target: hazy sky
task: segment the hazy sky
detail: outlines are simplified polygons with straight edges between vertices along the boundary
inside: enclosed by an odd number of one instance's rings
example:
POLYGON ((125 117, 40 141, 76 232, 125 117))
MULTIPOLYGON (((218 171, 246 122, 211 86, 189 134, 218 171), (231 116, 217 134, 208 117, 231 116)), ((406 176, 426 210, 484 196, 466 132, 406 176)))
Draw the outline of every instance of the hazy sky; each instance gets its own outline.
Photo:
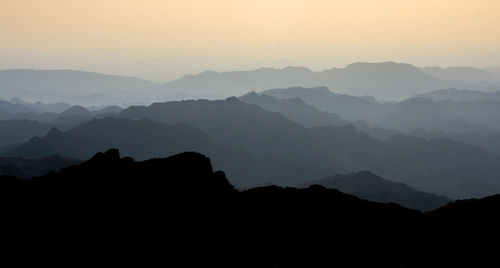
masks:
POLYGON ((157 80, 167 80, 187 72, 196 72, 206 69, 221 70, 302 65, 316 70, 333 67, 341 67, 354 61, 395 61, 412 63, 419 66, 436 65, 444 66, 467 65, 482 67, 500 65, 500 0, 254 0, 69 0, 0 0, 0 68, 28 67, 43 68, 75 68, 126 74, 133 74, 157 80))

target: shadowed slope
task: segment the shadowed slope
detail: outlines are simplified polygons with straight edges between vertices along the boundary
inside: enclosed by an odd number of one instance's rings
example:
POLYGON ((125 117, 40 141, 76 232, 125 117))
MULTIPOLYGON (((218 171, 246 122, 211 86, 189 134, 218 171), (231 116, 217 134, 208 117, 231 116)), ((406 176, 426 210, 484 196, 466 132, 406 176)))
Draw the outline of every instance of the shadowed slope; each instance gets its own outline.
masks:
POLYGON ((435 209, 442 206, 451 201, 451 200, 445 197, 418 191, 404 184, 387 180, 368 171, 363 171, 344 175, 338 174, 334 176, 313 181, 302 184, 300 187, 306 187, 314 184, 318 184, 331 189, 337 189, 345 193, 351 194, 370 201, 388 203, 392 202, 407 207, 425 211, 435 209))
MULTIPOLYGON (((40 177, 26 180, 0 176, 0 189, 1 205, 10 231, 3 241, 33 241, 35 246, 49 238, 55 243, 49 248, 67 256, 91 262, 98 259, 117 263, 154 262, 170 265, 179 264, 192 265, 200 261, 206 264, 254 267, 310 267, 339 266, 415 267, 433 265, 442 266, 480 267, 491 265, 497 260, 495 248, 490 245, 499 238, 498 225, 500 221, 497 213, 500 203, 498 196, 476 200, 458 201, 424 215, 417 211, 390 204, 374 203, 316 185, 305 189, 285 188, 273 186, 257 188, 242 192, 234 190, 222 171, 214 172, 209 159, 198 153, 184 153, 166 158, 137 162, 130 158, 120 158, 118 150, 108 150, 79 165, 40 177), (90 244, 92 251, 85 250, 90 244)), ((39 252, 49 251, 48 247, 36 247, 39 252)))

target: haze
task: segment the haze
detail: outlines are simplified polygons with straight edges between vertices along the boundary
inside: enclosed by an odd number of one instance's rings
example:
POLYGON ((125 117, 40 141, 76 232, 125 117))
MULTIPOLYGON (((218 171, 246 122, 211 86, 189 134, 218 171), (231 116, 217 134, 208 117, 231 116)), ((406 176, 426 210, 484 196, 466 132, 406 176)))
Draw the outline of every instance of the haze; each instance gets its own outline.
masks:
POLYGON ((344 66, 349 63, 359 61, 373 62, 390 60, 410 63, 420 66, 466 66, 485 67, 497 65, 500 59, 500 15, 500 2, 493 0, 444 0, 440 1, 380 0, 329 1, 323 0, 285 0, 157 1, 153 0, 131 1, 106 0, 100 1, 68 1, 40 0, 24 1, 2 0, 0 4, 0 68, 68 68, 138 76, 163 83, 187 73, 201 72, 208 69, 220 71, 263 67, 306 66, 315 70, 344 66))

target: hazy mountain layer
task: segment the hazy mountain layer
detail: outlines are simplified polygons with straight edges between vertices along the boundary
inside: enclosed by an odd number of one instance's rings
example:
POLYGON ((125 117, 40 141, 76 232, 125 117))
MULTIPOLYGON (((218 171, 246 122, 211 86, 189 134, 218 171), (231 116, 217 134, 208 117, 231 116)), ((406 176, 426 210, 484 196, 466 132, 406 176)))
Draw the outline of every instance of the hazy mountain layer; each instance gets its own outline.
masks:
POLYGON ((187 151, 195 151, 202 152, 212 157, 216 168, 223 168, 232 178, 232 182, 239 187, 245 187, 272 183, 284 185, 293 185, 308 179, 313 176, 323 174, 280 159, 271 157, 259 158, 245 152, 227 149, 219 145, 201 131, 184 123, 173 125, 152 122, 148 120, 135 121, 128 119, 105 118, 88 122, 64 132, 53 128, 45 137, 36 137, 24 144, 14 147, 3 155, 10 156, 36 158, 45 157, 56 154, 79 159, 87 159, 92 156, 93 152, 112 147, 120 148, 124 154, 140 159, 145 159, 164 156, 187 151))
POLYGON ((500 119, 495 115, 500 112, 500 105, 496 102, 467 102, 461 103, 441 101, 437 102, 423 98, 414 98, 396 103, 381 103, 370 99, 336 94, 323 87, 315 88, 307 88, 295 87, 291 88, 274 89, 263 91, 262 94, 281 99, 300 98, 308 104, 316 107, 321 110, 337 114, 344 119, 352 121, 364 120, 372 126, 403 132, 410 132, 416 129, 421 128, 433 131, 440 131, 450 133, 470 133, 474 132, 485 133, 500 132, 500 119))
POLYGON ((411 98, 424 98, 431 99, 435 101, 447 101, 445 100, 457 102, 480 101, 500 101, 500 91, 493 92, 477 91, 462 89, 448 88, 450 89, 442 89, 416 95, 411 98))
POLYGON ((376 202, 391 203, 396 203, 406 207, 417 209, 423 211, 428 211, 442 206, 452 201, 444 196, 434 195, 416 190, 404 184, 391 181, 376 175, 368 171, 362 171, 360 172, 343 175, 339 174, 329 177, 304 183, 300 187, 305 188, 311 185, 317 184, 332 189, 336 189, 342 192, 354 195, 364 199, 376 202))

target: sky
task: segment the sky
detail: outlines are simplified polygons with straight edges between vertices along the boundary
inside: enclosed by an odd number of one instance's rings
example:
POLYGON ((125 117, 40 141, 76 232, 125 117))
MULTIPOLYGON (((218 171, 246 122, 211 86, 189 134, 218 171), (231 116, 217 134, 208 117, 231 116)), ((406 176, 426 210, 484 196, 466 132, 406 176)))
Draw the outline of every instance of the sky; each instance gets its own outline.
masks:
POLYGON ((315 70, 344 66, 352 62, 365 61, 369 62, 386 61, 406 62, 419 66, 465 66, 486 67, 500 65, 500 1, 496 0, 248 0, 25 0, 0 0, 0 69, 12 68, 79 69, 137 76, 159 81, 167 81, 187 73, 196 73, 207 69, 221 71, 264 67, 305 66, 315 70))

